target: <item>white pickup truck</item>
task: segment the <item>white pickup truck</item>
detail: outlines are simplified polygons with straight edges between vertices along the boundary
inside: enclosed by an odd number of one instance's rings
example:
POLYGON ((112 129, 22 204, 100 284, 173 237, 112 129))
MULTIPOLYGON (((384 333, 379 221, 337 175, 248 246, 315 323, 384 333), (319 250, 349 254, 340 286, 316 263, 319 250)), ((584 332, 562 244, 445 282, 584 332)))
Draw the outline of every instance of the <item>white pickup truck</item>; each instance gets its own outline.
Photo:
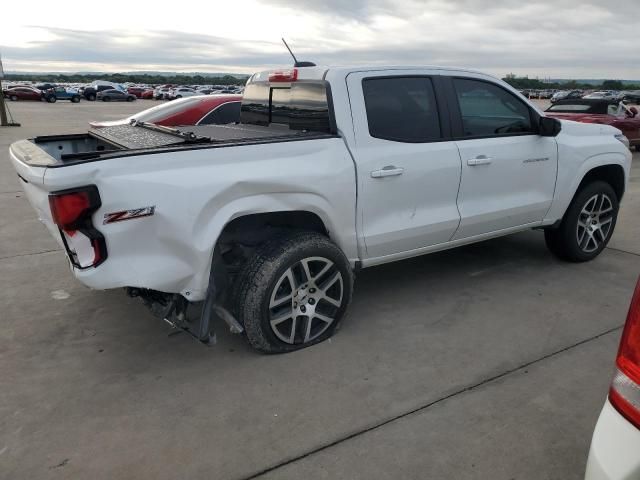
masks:
POLYGON ((334 333, 351 300, 355 270, 534 228, 544 228, 547 245, 554 254, 569 261, 587 261, 599 255, 611 237, 629 174, 631 157, 626 138, 610 126, 561 121, 547 117, 510 86, 490 76, 469 70, 429 67, 320 68, 315 66, 255 73, 247 83, 238 124, 169 129, 141 123, 107 128, 85 134, 38 137, 13 143, 9 154, 28 198, 41 219, 66 252, 72 272, 83 284, 96 289, 126 287, 174 326, 188 331, 206 343, 214 339, 209 319, 220 316, 236 332, 244 332, 251 346, 263 352, 287 352, 322 341, 334 333))

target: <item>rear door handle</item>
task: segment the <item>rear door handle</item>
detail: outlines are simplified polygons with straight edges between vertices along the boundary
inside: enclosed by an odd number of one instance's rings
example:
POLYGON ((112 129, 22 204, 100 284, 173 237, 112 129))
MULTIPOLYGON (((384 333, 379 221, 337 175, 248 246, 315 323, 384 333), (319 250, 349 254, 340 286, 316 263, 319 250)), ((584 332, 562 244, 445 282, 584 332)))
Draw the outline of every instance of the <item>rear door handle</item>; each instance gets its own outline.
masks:
POLYGON ((486 165, 491 164, 493 160, 491 157, 487 157, 486 155, 480 155, 476 157, 467 161, 468 166, 473 166, 486 165))
POLYGON ((396 167, 392 165, 388 165, 379 170, 371 171, 371 178, 380 178, 385 177, 403 175, 404 169, 400 167, 396 167))

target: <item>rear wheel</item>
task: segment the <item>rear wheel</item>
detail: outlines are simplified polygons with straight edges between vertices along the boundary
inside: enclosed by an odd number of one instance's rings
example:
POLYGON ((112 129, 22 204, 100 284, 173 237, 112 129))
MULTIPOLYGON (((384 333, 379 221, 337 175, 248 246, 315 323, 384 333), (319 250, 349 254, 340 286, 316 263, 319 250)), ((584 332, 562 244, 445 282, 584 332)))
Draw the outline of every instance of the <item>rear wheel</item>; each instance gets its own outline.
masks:
POLYGON ((253 348, 266 353, 283 353, 303 348, 325 340, 333 334, 346 311, 351 299, 353 280, 352 270, 342 251, 326 237, 314 232, 298 232, 271 241, 262 246, 246 264, 236 283, 236 309, 239 321, 243 324, 248 341, 253 348))
POLYGON ((545 241, 550 251, 560 258, 574 262, 582 262, 591 260, 598 256, 608 243, 613 233, 616 224, 619 206, 617 195, 613 189, 608 183, 601 181, 595 181, 582 188, 575 196, 558 228, 545 230, 545 241))
POLYGON ((104 98, 103 96, 103 101, 106 102, 112 101, 111 100, 111 98, 107 96, 105 96, 104 98))
POLYGON ((96 99, 96 95, 94 94, 90 94, 86 97, 87 99, 87 100, 91 101, 95 101, 96 99))
POLYGON ((129 102, 131 102, 132 101, 136 99, 133 97, 127 97, 126 101, 129 102))
POLYGON ((12 95, 9 97, 11 101, 18 101, 18 97, 16 95, 12 95))
POLYGON ((640 152, 640 144, 639 144, 635 146, 635 150, 638 152, 640 152))
POLYGON ((71 98, 71 102, 75 103, 79 103, 80 102, 80 98, 79 96, 75 96, 71 98))
POLYGON ((57 97, 54 95, 49 95, 51 96, 47 97, 47 102, 50 103, 55 103, 57 101, 57 97))

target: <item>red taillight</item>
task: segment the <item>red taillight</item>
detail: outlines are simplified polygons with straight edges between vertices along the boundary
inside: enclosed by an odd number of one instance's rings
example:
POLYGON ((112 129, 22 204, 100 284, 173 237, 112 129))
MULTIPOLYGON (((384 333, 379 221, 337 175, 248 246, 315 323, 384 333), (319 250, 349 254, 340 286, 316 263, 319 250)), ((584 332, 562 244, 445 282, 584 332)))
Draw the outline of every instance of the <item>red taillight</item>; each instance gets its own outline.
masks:
POLYGON ((631 303, 621 341, 616 363, 619 369, 635 382, 636 384, 640 384, 640 280, 639 278, 631 303))
POLYGON ((618 369, 611 386, 609 399, 613 406, 626 418, 637 427, 640 428, 640 279, 639 279, 634 293, 621 340, 616 362, 618 369))
POLYGON ((73 225, 89 211, 91 207, 91 203, 88 191, 78 191, 76 192, 50 195, 49 200, 53 221, 61 228, 65 230, 73 230, 73 225))
POLYGON ((269 82, 292 82, 297 80, 298 74, 298 70, 294 68, 295 69, 276 71, 269 73, 269 82))
POLYGON ((50 194, 49 201, 53 221, 59 228, 64 245, 70 260, 75 267, 81 268, 95 267, 104 261, 107 256, 106 245, 104 237, 92 224, 92 215, 102 205, 96 186, 89 186, 81 188, 57 192, 50 194))

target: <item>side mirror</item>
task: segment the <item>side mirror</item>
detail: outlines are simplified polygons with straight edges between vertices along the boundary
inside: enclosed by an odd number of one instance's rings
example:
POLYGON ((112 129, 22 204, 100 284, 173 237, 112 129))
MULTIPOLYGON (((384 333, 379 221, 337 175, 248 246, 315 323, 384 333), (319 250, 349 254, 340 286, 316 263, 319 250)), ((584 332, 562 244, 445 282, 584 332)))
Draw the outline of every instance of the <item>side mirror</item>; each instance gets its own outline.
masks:
POLYGON ((539 135, 547 137, 555 137, 560 133, 561 129, 561 122, 557 119, 549 117, 541 116, 539 122, 539 135))

